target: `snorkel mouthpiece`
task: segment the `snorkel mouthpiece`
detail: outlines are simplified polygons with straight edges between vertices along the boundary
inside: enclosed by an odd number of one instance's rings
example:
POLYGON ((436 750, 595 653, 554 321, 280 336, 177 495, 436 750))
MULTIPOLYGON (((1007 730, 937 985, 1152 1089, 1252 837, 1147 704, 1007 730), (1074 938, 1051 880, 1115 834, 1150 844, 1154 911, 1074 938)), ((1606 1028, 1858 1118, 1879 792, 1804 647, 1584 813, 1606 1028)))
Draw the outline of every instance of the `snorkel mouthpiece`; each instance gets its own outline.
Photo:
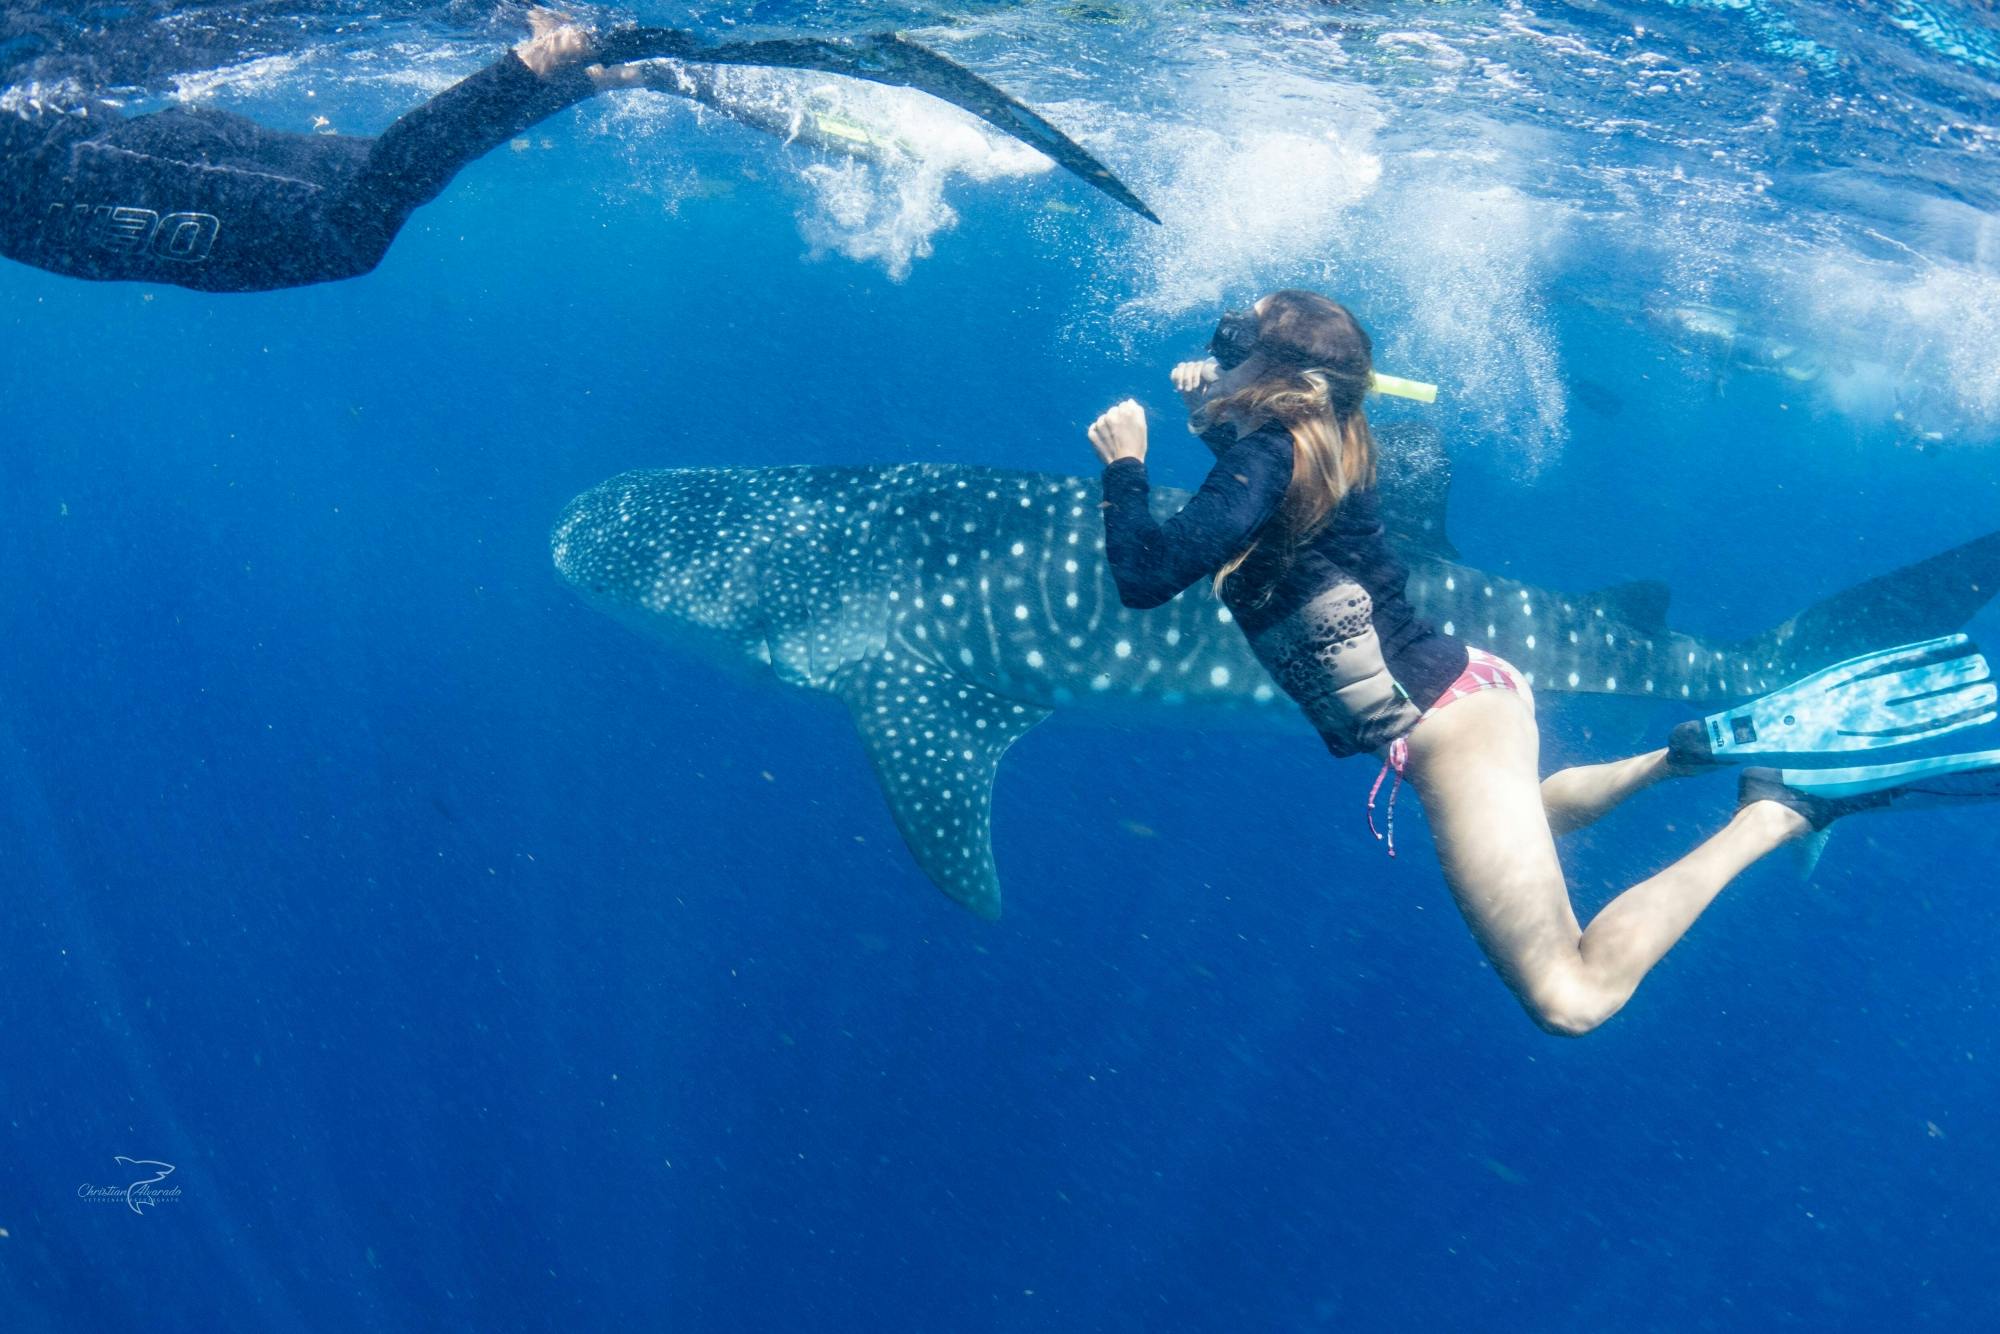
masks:
POLYGON ((1373 373, 1371 377, 1370 390, 1379 394, 1410 399, 1422 403, 1430 404, 1436 401, 1438 389, 1437 385, 1396 376, 1373 373))

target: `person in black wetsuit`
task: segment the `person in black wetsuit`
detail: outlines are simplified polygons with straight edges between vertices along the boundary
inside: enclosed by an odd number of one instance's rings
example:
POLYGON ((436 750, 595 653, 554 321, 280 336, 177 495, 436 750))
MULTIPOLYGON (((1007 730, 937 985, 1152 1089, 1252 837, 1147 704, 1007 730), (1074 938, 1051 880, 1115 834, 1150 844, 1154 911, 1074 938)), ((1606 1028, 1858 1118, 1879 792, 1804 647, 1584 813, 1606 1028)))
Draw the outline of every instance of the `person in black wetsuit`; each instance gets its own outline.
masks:
POLYGON ((663 29, 618 29, 598 38, 546 9, 530 13, 533 36, 489 67, 453 86, 373 138, 278 132, 231 113, 177 108, 129 118, 102 104, 71 111, 32 107, 20 116, 0 111, 0 254, 47 270, 86 279, 146 281, 215 292, 252 292, 327 282, 367 273, 379 263, 410 213, 440 193, 465 165, 555 113, 602 90, 646 84, 651 58, 806 68, 915 88, 952 101, 1045 153, 1148 218, 1144 205, 1087 153, 1029 109, 959 66, 890 34, 854 39, 798 39, 704 45, 686 33, 663 29))
POLYGON ((1805 815, 1776 799, 1746 799, 1729 826, 1666 871, 1623 892, 1582 928, 1568 896, 1553 838, 1592 823, 1632 794, 1661 780, 1700 771, 1660 751, 1538 778, 1539 741, 1529 683, 1511 665, 1422 621, 1405 598, 1406 572, 1385 537, 1376 487, 1377 457, 1362 403, 1372 378, 1371 341, 1348 311, 1319 294, 1287 289, 1219 322, 1209 358, 1182 363, 1172 372, 1195 427, 1218 457, 1208 479, 1176 516, 1157 523, 1148 511, 1145 414, 1129 399, 1100 416, 1087 433, 1101 460, 1107 558, 1126 606, 1158 606, 1208 576, 1275 681, 1297 702, 1336 756, 1371 753, 1419 792, 1447 882, 1479 944, 1531 1016, 1549 1032, 1580 1036, 1610 1017, 1727 883, 1752 863, 1809 828, 1805 815))

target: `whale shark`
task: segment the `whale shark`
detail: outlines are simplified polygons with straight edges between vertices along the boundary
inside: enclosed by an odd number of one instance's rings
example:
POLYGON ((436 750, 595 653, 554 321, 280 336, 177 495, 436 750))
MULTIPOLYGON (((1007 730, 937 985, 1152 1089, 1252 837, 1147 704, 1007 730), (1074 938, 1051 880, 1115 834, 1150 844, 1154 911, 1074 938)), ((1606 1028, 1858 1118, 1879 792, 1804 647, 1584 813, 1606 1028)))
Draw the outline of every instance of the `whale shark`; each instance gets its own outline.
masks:
MULTIPOLYGON (((1013 741, 1056 710, 1134 709, 1195 720, 1219 710, 1304 720, 1271 681, 1205 582, 1150 612, 1123 607, 1106 561, 1096 478, 945 464, 658 469, 622 473, 574 498, 554 526, 550 547, 557 572, 588 602, 646 632, 707 646, 791 686, 834 695, 846 705, 898 828, 924 874, 945 894, 984 918, 998 917, 1002 892, 991 846, 990 801, 998 765, 1013 741)), ((1843 591, 1749 641, 1714 643, 1667 627, 1665 586, 1642 582, 1577 594, 1540 587, 1461 564, 1443 526, 1449 476, 1434 450, 1401 449, 1413 466, 1384 469, 1384 515, 1410 572, 1409 595, 1420 612, 1447 630, 1513 661, 1539 691, 1632 696, 1710 707, 1755 696, 1810 670, 1875 647, 1955 630, 2000 588, 2000 532, 1843 591)), ((1164 515, 1184 505, 1188 493, 1156 487, 1152 502, 1164 515)))

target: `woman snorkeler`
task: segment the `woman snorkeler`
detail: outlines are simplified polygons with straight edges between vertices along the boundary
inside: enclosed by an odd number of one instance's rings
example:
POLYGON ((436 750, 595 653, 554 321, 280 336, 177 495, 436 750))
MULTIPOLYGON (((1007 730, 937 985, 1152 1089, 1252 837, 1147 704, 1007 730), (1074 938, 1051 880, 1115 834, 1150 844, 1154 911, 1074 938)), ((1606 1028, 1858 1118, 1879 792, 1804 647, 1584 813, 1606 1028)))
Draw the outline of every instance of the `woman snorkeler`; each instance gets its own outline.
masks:
POLYGON ((1103 413, 1087 432, 1105 466, 1102 479, 1107 556, 1126 606, 1156 607, 1208 576, 1264 666, 1307 715, 1336 757, 1370 753, 1411 783, 1427 813, 1445 880, 1480 946, 1533 1019, 1550 1033, 1581 1036, 1608 1020, 1730 880, 1772 850, 1855 810, 1884 808, 1908 796, 1991 799, 1993 753, 1955 758, 1950 769, 1972 785, 1949 791, 1908 781, 1918 765, 1880 766, 1866 781, 1822 794, 1787 786, 1773 770, 1745 769, 1740 806, 1727 826, 1672 866, 1617 896, 1583 927, 1569 899, 1554 839, 1591 824, 1632 795, 1662 780, 1709 769, 1717 760, 1699 724, 1684 724, 1669 748, 1538 777, 1539 738, 1531 688, 1515 667, 1422 621, 1405 597, 1406 572, 1386 541, 1376 486, 1378 458, 1362 404, 1373 378, 1371 340, 1347 309, 1311 291, 1282 290, 1220 320, 1208 359, 1184 362, 1171 372, 1196 428, 1218 457, 1204 484, 1177 515, 1160 524, 1149 515, 1144 411, 1130 399, 1103 413))

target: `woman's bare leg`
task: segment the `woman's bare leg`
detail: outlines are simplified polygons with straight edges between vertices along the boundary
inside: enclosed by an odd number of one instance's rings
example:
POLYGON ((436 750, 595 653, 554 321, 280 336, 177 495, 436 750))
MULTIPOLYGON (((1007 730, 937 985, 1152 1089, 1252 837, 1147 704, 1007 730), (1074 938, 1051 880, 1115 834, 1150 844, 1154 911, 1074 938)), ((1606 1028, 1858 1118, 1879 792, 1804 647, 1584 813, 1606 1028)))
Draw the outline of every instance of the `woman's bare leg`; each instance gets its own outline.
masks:
POLYGON ((1583 929, 1568 897, 1536 771, 1539 741, 1532 714, 1521 696, 1493 689, 1466 697, 1430 717, 1410 736, 1410 780, 1424 804, 1447 883, 1479 944, 1532 1017, 1550 1032, 1576 1036, 1592 1030, 1625 1004, 1650 968, 1673 946, 1726 884, 1749 865, 1806 829, 1803 817, 1775 803, 1757 802, 1739 811, 1725 828, 1672 867, 1622 893, 1583 929))
POLYGON ((1662 749, 1622 760, 1567 768, 1549 776, 1540 785, 1542 800, 1552 833, 1559 838, 1590 825, 1631 796, 1667 778, 1683 774, 1669 763, 1667 749, 1662 749))

